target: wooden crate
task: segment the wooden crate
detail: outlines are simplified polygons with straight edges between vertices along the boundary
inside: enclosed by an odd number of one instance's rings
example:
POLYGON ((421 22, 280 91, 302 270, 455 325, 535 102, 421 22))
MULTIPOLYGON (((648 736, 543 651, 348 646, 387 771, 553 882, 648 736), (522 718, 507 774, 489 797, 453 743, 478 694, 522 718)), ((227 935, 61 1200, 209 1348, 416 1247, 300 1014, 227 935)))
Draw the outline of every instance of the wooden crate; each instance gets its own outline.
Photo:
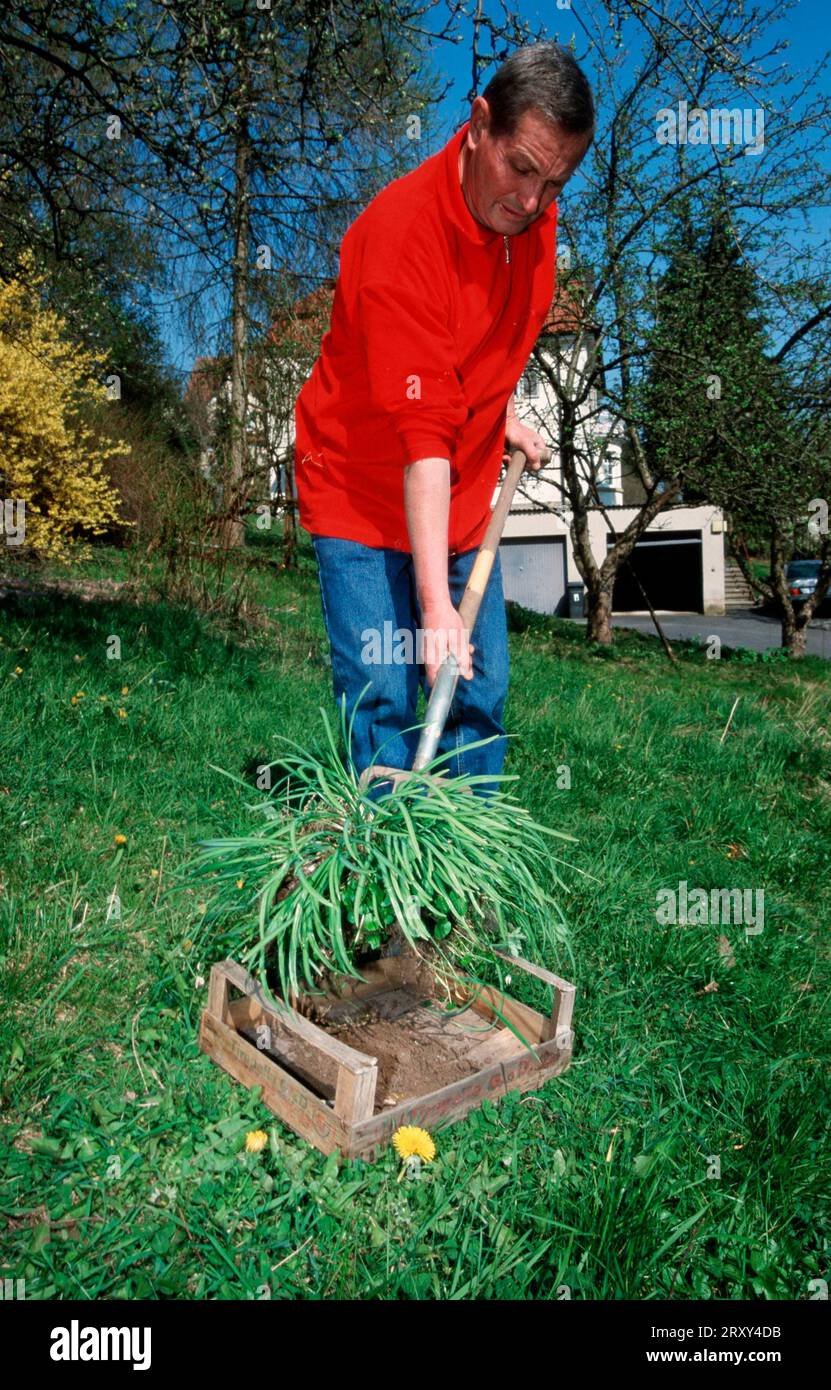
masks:
POLYGON ((435 977, 419 958, 410 954, 387 957, 363 968, 364 982, 350 982, 335 996, 324 996, 318 1012, 327 1015, 324 1027, 285 1004, 278 1012, 268 1003, 256 981, 233 960, 225 960, 212 968, 208 1004, 201 1018, 199 1048, 245 1086, 261 1085, 263 1102, 283 1122, 325 1154, 339 1149, 344 1156, 375 1160, 399 1126, 411 1124, 433 1130, 458 1119, 485 1099, 537 1088, 569 1067, 573 1045, 572 1018, 575 986, 524 959, 499 952, 513 969, 530 973, 553 987, 553 1008, 547 1017, 496 989, 474 986, 468 995, 456 996, 456 1015, 448 1018, 434 1002, 440 995, 435 977), (408 1067, 418 1042, 429 1078, 419 1094, 396 1094, 392 1081, 408 1067), (362 1051, 336 1036, 343 1029, 371 1040, 383 1036, 385 1050, 362 1051), (495 1008, 534 1046, 531 1052, 497 1016, 495 1008), (435 1084, 438 1071, 444 1071, 442 1084, 435 1084), (457 1065, 459 1077, 447 1079, 457 1065))

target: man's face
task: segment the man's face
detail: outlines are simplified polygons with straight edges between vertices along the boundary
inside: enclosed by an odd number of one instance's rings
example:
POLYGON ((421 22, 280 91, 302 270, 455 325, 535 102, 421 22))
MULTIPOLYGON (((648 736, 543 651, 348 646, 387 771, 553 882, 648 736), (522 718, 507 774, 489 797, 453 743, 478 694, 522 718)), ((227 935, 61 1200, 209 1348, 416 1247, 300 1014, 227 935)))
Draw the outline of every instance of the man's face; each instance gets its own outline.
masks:
POLYGON ((553 126, 532 109, 522 115, 513 136, 492 137, 489 132, 490 114, 487 101, 478 96, 472 106, 470 124, 460 157, 460 174, 467 207, 479 223, 505 236, 521 233, 558 197, 568 179, 580 163, 588 147, 587 136, 573 135, 553 126))

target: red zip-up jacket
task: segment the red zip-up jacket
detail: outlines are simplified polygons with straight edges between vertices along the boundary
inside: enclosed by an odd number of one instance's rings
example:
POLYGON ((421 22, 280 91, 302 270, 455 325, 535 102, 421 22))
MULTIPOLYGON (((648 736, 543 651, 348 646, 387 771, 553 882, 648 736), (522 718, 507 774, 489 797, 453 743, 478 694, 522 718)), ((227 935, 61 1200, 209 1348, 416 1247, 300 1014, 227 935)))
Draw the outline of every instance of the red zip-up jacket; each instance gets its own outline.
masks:
POLYGON ((460 552, 478 546, 483 537, 501 467, 507 406, 551 306, 554 288, 557 206, 555 202, 523 232, 507 238, 477 223, 464 201, 457 164, 468 126, 467 122, 443 149, 378 194, 344 235, 330 325, 318 359, 296 402, 296 482, 301 524, 308 532, 354 540, 372 546, 411 551, 404 504, 404 467, 426 457, 450 458, 451 481, 448 552, 460 552))

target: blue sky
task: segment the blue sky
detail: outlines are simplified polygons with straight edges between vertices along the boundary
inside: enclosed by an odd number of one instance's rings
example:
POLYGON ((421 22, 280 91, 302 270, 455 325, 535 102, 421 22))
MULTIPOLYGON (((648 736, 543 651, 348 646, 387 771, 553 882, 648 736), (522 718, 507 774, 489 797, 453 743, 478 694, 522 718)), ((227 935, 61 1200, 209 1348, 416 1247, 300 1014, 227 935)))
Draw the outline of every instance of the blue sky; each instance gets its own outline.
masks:
MULTIPOLYGON (((822 53, 831 48, 831 3, 827 0, 798 0, 792 11, 768 32, 773 38, 786 40, 789 46, 786 58, 790 68, 804 70, 815 64, 822 53)), ((467 118, 469 109, 463 99, 470 86, 471 63, 469 46, 444 45, 436 57, 437 65, 455 83, 442 107, 448 135, 467 118)), ((582 32, 574 17, 580 0, 572 0, 572 10, 556 8, 555 0, 543 5, 517 0, 515 11, 532 26, 548 25, 548 37, 567 44, 574 35, 579 55, 584 47, 582 32)), ((827 69, 821 80, 826 95, 831 89, 831 76, 827 69)), ((707 0, 694 6, 700 14, 706 11, 707 0)), ((775 99, 775 83, 770 94, 775 99)), ((749 9, 748 2, 744 0, 744 9, 749 9)))
MULTIPOLYGON (((800 0, 793 10, 770 31, 771 36, 785 38, 789 46, 784 58, 792 70, 803 71, 815 64, 822 53, 831 46, 831 11, 828 0, 800 0)), ((438 73, 452 80, 452 85, 439 110, 438 126, 424 153, 425 157, 443 144, 467 118, 470 109, 466 100, 471 78, 471 27, 459 29, 464 39, 458 46, 445 43, 435 48, 433 64, 438 73)), ((579 0, 572 0, 574 10, 558 9, 553 0, 544 5, 519 0, 514 9, 532 25, 548 24, 548 36, 566 43, 575 35, 578 57, 583 55, 585 42, 574 18, 579 0)), ((160 315, 160 327, 170 363, 181 376, 186 375, 196 354, 209 354, 216 349, 213 342, 192 342, 171 319, 160 315)), ((807 237, 827 235, 831 226, 831 215, 827 209, 816 217, 807 237)), ((831 81, 827 67, 819 79, 817 89, 829 93, 831 81)), ((769 96, 772 104, 776 104, 777 84, 772 82, 769 96)), ((603 139, 603 111, 601 107, 598 138, 603 139)), ((631 55, 626 70, 634 69, 637 55, 631 55)), ((591 77, 591 56, 585 59, 586 73, 591 77)), ((483 75, 482 86, 490 74, 492 67, 483 75)), ((700 13, 706 7, 707 0, 697 7, 700 13)), ((826 159, 831 161, 831 151, 826 151, 826 159)), ((770 157, 772 152, 767 150, 764 157, 770 157)), ((486 11, 496 7, 486 4, 486 11)))

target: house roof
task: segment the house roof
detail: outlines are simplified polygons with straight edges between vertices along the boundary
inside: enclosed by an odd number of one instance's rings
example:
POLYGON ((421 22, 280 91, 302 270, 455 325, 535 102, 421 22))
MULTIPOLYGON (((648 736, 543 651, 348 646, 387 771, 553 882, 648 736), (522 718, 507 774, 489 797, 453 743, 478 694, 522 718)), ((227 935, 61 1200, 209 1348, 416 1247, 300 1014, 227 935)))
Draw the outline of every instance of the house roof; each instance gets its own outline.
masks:
POLYGON ((561 334, 570 335, 583 331, 596 332, 596 323, 588 318, 585 305, 591 290, 591 275, 582 276, 579 272, 564 271, 561 275, 558 268, 555 284, 555 289, 549 314, 541 330, 540 336, 561 334))
MULTIPOLYGON (((296 302, 291 312, 276 317, 268 339, 287 346, 294 345, 317 354, 324 335, 328 331, 336 283, 335 279, 327 279, 311 293, 296 302)), ((587 326, 583 305, 587 294, 586 282, 576 274, 566 274, 557 277, 549 314, 541 330, 541 335, 561 333, 572 334, 587 326)))
MULTIPOLYGON (((326 278, 311 292, 297 300, 291 308, 276 315, 265 341, 267 345, 311 361, 318 355, 324 337, 329 328, 336 285, 335 278, 326 278)), ((587 294, 585 281, 576 274, 558 274, 550 310, 539 335, 574 334, 582 328, 592 330, 594 325, 586 321, 583 305, 587 294)), ((227 356, 197 358, 185 389, 185 400, 197 399, 205 403, 217 395, 221 382, 229 376, 230 364, 227 356)))
POLYGON ((230 364, 227 356, 207 357, 200 356, 195 361, 184 390, 184 402, 197 401, 205 405, 218 395, 220 387, 228 375, 230 364))
POLYGON ((267 342, 284 349, 293 350, 316 357, 319 352, 322 340, 329 327, 336 284, 335 278, 327 278, 316 288, 308 294, 295 302, 291 309, 277 315, 267 336, 267 342))

